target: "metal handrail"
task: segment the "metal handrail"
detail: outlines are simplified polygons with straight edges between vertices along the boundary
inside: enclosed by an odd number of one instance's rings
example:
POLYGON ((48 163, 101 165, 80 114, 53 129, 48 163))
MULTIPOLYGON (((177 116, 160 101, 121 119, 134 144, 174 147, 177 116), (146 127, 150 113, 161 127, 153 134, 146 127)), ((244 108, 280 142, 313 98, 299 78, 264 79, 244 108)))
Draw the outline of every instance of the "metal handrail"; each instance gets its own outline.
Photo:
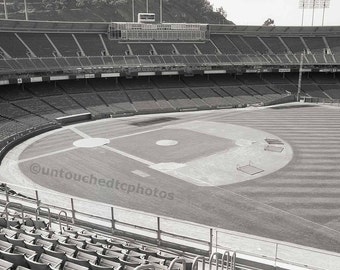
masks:
POLYGON ((219 257, 221 257, 221 253, 217 252, 213 252, 215 253, 212 253, 209 259, 209 270, 212 270, 212 266, 214 258, 215 256, 216 258, 216 263, 215 270, 218 270, 219 266, 219 257))
POLYGON ((40 206, 36 208, 36 212, 35 213, 36 217, 36 221, 38 221, 39 220, 38 215, 40 214, 40 210, 44 209, 47 210, 48 214, 48 219, 49 221, 47 225, 47 228, 50 228, 52 223, 51 214, 50 208, 46 206, 40 206))
POLYGON ((193 270, 198 270, 198 266, 199 260, 202 260, 202 269, 200 270, 205 270, 205 264, 206 258, 203 256, 198 256, 193 260, 192 269, 193 270))
POLYGON ((170 270, 175 269, 174 267, 176 263, 182 263, 183 265, 182 270, 186 270, 186 260, 183 258, 176 258, 172 260, 168 269, 170 270))
POLYGON ((229 265, 230 255, 229 251, 225 251, 222 256, 222 261, 221 266, 222 264, 221 268, 222 268, 221 270, 225 269, 224 268, 225 262, 226 264, 226 270, 229 270, 229 265))
MULTIPOLYGON (((21 212, 22 223, 24 223, 25 219, 24 214, 24 209, 22 204, 14 202, 9 202, 7 203, 6 203, 4 211, 5 211, 7 223, 7 227, 9 227, 10 226, 9 221, 9 216, 18 217, 17 215, 13 215, 8 212, 8 208, 12 206, 20 208, 21 212)), ((20 218, 20 215, 19 216, 20 218)))
POLYGON ((236 264, 236 252, 234 252, 232 258, 231 256, 230 265, 230 270, 235 270, 236 264))
POLYGON ((69 228, 68 216, 66 211, 63 210, 59 212, 58 215, 58 220, 60 231, 61 232, 63 231, 62 228, 61 215, 64 214, 66 223, 66 228, 69 228))

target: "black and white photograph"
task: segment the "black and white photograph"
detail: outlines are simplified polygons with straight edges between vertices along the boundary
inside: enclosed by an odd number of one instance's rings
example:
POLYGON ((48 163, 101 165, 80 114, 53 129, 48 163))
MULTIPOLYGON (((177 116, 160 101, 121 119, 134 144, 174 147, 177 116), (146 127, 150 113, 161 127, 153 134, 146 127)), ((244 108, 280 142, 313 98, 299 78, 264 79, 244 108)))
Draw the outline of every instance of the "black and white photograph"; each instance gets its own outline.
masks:
POLYGON ((340 270, 340 0, 0 0, 0 270, 340 270))

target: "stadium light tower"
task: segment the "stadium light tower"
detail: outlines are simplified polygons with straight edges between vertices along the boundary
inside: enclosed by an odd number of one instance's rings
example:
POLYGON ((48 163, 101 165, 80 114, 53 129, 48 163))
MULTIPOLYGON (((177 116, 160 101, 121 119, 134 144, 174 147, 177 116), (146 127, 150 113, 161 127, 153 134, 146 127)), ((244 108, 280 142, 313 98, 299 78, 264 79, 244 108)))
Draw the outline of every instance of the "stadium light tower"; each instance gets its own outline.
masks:
POLYGON ((305 52, 304 52, 302 53, 301 54, 300 63, 299 74, 298 85, 297 98, 297 102, 300 102, 300 100, 302 84, 303 67, 304 63, 305 52))
POLYGON ((24 6, 25 20, 28 21, 28 17, 27 4, 27 0, 24 0, 24 6))
POLYGON ((163 0, 160 0, 160 23, 163 23, 163 0))
POLYGON ((135 0, 132 0, 132 22, 135 22, 135 0))
POLYGON ((149 0, 146 0, 146 12, 149 13, 149 0))
POLYGON ((323 12, 322 25, 324 25, 325 11, 325 9, 330 7, 330 0, 299 0, 299 8, 302 9, 302 27, 304 23, 304 15, 305 9, 312 9, 312 27, 314 24, 315 9, 323 9, 323 12))

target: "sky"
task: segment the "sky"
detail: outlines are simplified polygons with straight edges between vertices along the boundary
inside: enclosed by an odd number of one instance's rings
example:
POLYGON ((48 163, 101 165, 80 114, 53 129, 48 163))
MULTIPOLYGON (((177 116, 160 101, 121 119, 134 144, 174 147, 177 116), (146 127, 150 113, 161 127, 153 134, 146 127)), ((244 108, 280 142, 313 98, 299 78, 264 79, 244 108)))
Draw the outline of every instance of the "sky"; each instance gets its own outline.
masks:
MULTIPOLYGON (((299 0, 209 0, 214 7, 217 8, 222 6, 227 13, 227 18, 238 25, 262 25, 269 17, 275 21, 275 25, 280 26, 302 26, 302 9, 299 9, 299 0)), ((325 21, 324 25, 340 25, 340 0, 330 0, 330 8, 325 11, 325 21)), ((304 26, 312 26, 312 10, 305 9, 304 22, 304 26)), ((315 10, 314 23, 315 26, 322 25, 322 19, 323 9, 319 10, 315 10)))

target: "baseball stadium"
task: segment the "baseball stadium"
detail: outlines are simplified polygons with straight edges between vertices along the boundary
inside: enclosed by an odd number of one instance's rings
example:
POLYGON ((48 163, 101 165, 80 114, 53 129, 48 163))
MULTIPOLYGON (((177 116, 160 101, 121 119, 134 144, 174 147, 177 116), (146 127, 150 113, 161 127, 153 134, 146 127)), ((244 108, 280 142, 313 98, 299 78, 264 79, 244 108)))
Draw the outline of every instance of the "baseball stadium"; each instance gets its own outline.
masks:
POLYGON ((162 11, 142 13, 135 7, 132 22, 92 22, 37 20, 0 18, 0 269, 137 270, 219 270, 340 270, 340 26, 241 26, 232 24, 164 22, 162 11))

